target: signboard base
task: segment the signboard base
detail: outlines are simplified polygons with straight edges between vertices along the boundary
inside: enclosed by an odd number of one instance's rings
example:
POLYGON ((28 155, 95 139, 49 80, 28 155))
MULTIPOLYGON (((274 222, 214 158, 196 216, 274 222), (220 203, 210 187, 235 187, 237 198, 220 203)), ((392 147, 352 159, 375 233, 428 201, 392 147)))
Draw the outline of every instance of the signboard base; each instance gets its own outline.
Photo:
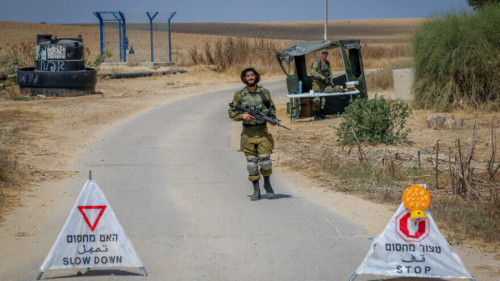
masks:
MULTIPOLYGON (((140 267, 139 269, 140 269, 142 274, 144 277, 148 276, 148 274, 144 267, 140 267)), ((45 271, 40 271, 37 276, 36 279, 39 280, 40 280, 40 279, 42 276, 44 272, 45 271)))

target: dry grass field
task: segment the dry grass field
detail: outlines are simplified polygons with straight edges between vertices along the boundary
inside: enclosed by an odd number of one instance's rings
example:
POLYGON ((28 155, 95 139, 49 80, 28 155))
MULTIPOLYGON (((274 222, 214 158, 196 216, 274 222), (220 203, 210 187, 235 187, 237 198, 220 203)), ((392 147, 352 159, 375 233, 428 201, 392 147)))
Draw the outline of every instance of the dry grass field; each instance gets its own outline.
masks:
MULTIPOLYGON (((298 41, 323 40, 324 34, 324 21, 309 21, 307 22, 286 22, 264 23, 185 23, 172 23, 172 29, 182 33, 200 34, 219 35, 241 37, 251 37, 280 39, 298 41)), ((399 43, 403 44, 409 42, 409 36, 423 21, 423 19, 378 19, 376 20, 347 20, 329 21, 328 28, 328 38, 337 39, 358 38, 368 44, 395 44, 399 43)))
MULTIPOLYGON (((263 38, 270 41, 280 50, 295 41, 323 39, 322 22, 294 22, 290 23, 188 24, 172 24, 173 59, 177 67, 188 68, 189 74, 121 80, 99 79, 97 89, 104 94, 71 98, 43 98, 15 101, 6 97, 19 95, 15 85, 8 81, 0 89, 0 216, 13 207, 25 206, 26 194, 44 196, 38 189, 43 183, 73 176, 75 172, 68 170, 70 159, 86 146, 92 137, 88 132, 103 130, 117 122, 144 110, 182 97, 188 93, 201 95, 208 87, 214 91, 214 80, 218 87, 238 87, 241 83, 238 78, 241 65, 236 65, 221 72, 211 65, 193 65, 192 54, 194 48, 203 57, 207 44, 213 47, 229 38, 245 40, 252 44, 263 38), (7 172, 1 169, 7 167, 7 172)), ((292 134, 272 128, 277 145, 273 160, 280 169, 298 171, 322 188, 355 193, 392 206, 399 203, 401 190, 389 186, 398 180, 406 184, 414 181, 429 183, 433 197, 439 198, 450 193, 449 179, 441 174, 439 188, 433 187, 434 173, 432 166, 436 141, 440 140, 441 150, 457 149, 456 140, 460 138, 465 151, 471 142, 472 128, 476 114, 478 119, 475 164, 481 172, 492 153, 491 128, 492 121, 498 127, 499 113, 487 113, 459 110, 445 114, 465 121, 459 130, 433 130, 426 127, 425 117, 430 111, 414 111, 408 122, 412 132, 408 141, 397 145, 362 146, 373 160, 389 155, 422 152, 424 169, 420 172, 404 171, 395 180, 390 166, 381 166, 377 172, 368 174, 362 169, 350 169, 350 179, 340 175, 334 171, 358 165, 357 149, 342 148, 335 140, 335 133, 342 117, 334 117, 317 122, 307 119, 291 122, 286 115, 286 99, 276 101, 283 124, 301 134, 292 134)), ((380 93, 391 99, 392 68, 408 66, 411 62, 409 44, 410 36, 424 19, 399 19, 394 20, 331 21, 329 25, 329 37, 333 39, 348 38, 361 38, 365 68, 381 68, 385 76, 368 82, 370 96, 380 93)), ((13 61, 19 61, 18 66, 32 66, 36 34, 52 34, 61 37, 75 37, 82 35, 84 44, 87 49, 86 60, 95 60, 99 52, 99 29, 97 25, 85 26, 0 22, 0 67, 0 71, 6 71, 13 61)), ((457 244, 487 242, 484 251, 500 260, 498 240, 473 234, 457 236, 458 225, 440 223, 451 242, 457 244)), ((140 26, 129 26, 128 37, 136 53, 130 57, 131 63, 149 61, 149 34, 140 26)), ((479 265, 474 270, 493 280, 500 276, 500 267, 496 261, 495 265, 479 265)), ((276 62, 271 65, 261 63, 256 66, 263 70, 264 77, 285 78, 276 62)), ((145 68, 121 66, 100 67, 99 72, 153 71, 145 68)), ((159 41, 166 41, 166 31, 156 31, 155 38, 159 41)), ((439 221, 448 213, 434 214, 441 210, 434 206, 433 214, 439 221)), ((469 204, 459 197, 448 205, 469 204)), ((485 195, 480 199, 488 198, 488 189, 478 191, 485 195)), ((478 221, 477 228, 488 224, 478 221)))
MULTIPOLYGON (((239 23, 172 23, 172 60, 176 66, 184 67, 193 65, 193 54, 196 53, 198 57, 206 57, 208 47, 213 51, 218 49, 218 44, 227 40, 243 40, 253 46, 261 44, 263 40, 266 45, 272 44, 275 51, 279 51, 295 41, 323 40, 323 22, 312 22, 239 23)), ((329 21, 329 38, 335 39, 350 38, 357 38, 361 39, 365 69, 382 69, 376 76, 368 77, 367 82, 372 89, 384 90, 392 87, 392 69, 405 68, 411 65, 411 51, 409 45, 410 37, 414 30, 423 23, 423 19, 384 19, 386 20, 329 21)), ((85 46, 87 63, 100 61, 99 25, 62 25, 4 22, 0 21, 0 63, 0 71, 13 73, 16 66, 24 67, 33 65, 33 57, 30 50, 34 50, 37 34, 50 34, 60 37, 76 37, 81 34, 85 46), (14 61, 19 62, 15 66, 14 61)), ((128 62, 133 63, 149 62, 151 58, 150 34, 146 24, 130 24, 127 28, 127 38, 135 53, 128 56, 128 62)), ((168 34, 166 24, 154 25, 154 55, 157 62, 168 62, 168 34)), ((282 71, 277 63, 267 63, 275 59, 271 57, 265 62, 250 53, 248 60, 266 74, 280 75, 282 71)), ((117 43, 109 43, 105 47, 113 56, 105 59, 106 63, 119 61, 120 55, 117 43)), ((117 27, 105 25, 105 37, 110 40, 117 40, 117 27)), ((229 76, 236 75, 242 64, 229 66, 223 71, 229 76)), ((339 70, 342 66, 341 60, 333 61, 333 66, 339 70)), ((117 67, 105 71, 118 71, 117 67)))
MULTIPOLYGON (((276 22, 269 23, 172 23, 172 59, 177 65, 184 66, 192 63, 189 53, 195 46, 201 48, 208 42, 214 42, 218 39, 230 37, 257 38, 273 39, 278 49, 283 48, 295 41, 318 40, 323 40, 323 22, 276 22)), ((386 20, 329 21, 328 37, 334 39, 358 38, 362 41, 367 68, 379 68, 387 64, 387 56, 396 56, 407 57, 409 54, 406 48, 409 44, 410 36, 415 29, 423 23, 423 19, 384 19, 386 20)), ((51 34, 61 37, 75 37, 82 35, 85 46, 88 50, 86 60, 94 60, 100 52, 99 41, 99 25, 62 25, 4 22, 0 21, 0 46, 4 53, 23 44, 34 48, 37 34, 51 34)), ((134 47, 135 54, 129 56, 130 62, 141 62, 150 61, 150 48, 149 31, 145 25, 137 24, 129 24, 127 28, 127 34, 130 44, 134 47)), ((156 61, 168 60, 168 35, 166 24, 155 25, 154 42, 156 61)), ((115 36, 116 32, 110 27, 105 30, 106 36, 115 36)), ((113 56, 113 61, 119 59, 119 53, 115 50, 113 56)), ((29 64, 30 60, 20 60, 25 64, 29 64)))

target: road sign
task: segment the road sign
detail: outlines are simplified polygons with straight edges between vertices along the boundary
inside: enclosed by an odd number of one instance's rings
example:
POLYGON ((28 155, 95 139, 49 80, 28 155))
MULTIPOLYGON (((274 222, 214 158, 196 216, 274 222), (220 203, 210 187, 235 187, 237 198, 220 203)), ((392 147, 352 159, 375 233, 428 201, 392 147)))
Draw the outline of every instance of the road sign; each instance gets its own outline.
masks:
POLYGON ((397 234, 406 242, 419 242, 426 238, 429 233, 430 228, 429 227, 429 221, 427 217, 425 220, 410 220, 411 212, 405 209, 396 217, 396 225, 395 229, 397 234))
POLYGON ((91 231, 94 231, 103 213, 106 208, 106 205, 101 205, 99 206, 78 206, 78 209, 82 215, 85 221, 89 227, 91 231), (91 209, 89 210, 94 210, 96 209, 100 211, 94 221, 93 219, 92 222, 89 220, 89 217, 85 211, 91 209))
POLYGON ((387 225, 383 233, 376 238, 370 248, 364 260, 353 275, 350 280, 354 280, 357 275, 364 274, 404 277, 439 278, 467 278, 474 281, 473 276, 466 270, 460 258, 447 242, 439 231, 430 213, 426 209, 425 213, 426 219, 421 221, 415 221, 410 219, 410 211, 402 203, 387 225))
POLYGON ((96 183, 89 179, 85 184, 63 228, 45 260, 40 268, 40 273, 37 278, 38 280, 45 270, 73 268, 81 268, 114 267, 118 268, 129 267, 139 267, 146 277, 147 274, 131 243, 127 237, 124 230, 118 221, 116 216, 104 195, 96 183))

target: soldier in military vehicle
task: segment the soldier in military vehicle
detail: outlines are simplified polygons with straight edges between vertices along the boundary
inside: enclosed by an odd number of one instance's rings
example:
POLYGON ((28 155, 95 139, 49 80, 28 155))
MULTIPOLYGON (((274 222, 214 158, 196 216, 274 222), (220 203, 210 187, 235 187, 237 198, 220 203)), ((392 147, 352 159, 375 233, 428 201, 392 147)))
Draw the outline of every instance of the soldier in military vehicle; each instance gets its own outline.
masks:
MULTIPOLYGON (((313 78, 312 89, 316 92, 324 92, 325 89, 331 82, 332 73, 330 63, 327 59, 328 53, 328 49, 323 49, 320 53, 320 58, 315 61, 312 65, 311 74, 313 78)), ((326 97, 315 97, 313 105, 314 120, 320 120, 326 118, 325 112, 324 110, 326 102, 326 97)))
MULTIPOLYGON (((248 179, 252 182, 254 191, 251 200, 254 201, 261 199, 259 182, 261 173, 264 178, 264 186, 267 198, 271 198, 275 195, 270 182, 270 177, 272 173, 272 162, 270 158, 274 145, 274 141, 272 135, 268 132, 266 120, 262 120, 256 121, 254 117, 246 112, 242 112, 231 106, 228 111, 229 117, 235 121, 242 121, 243 126, 240 143, 240 150, 245 154, 247 161, 247 168, 249 175, 248 179)), ((236 91, 233 98, 233 105, 239 105, 254 110, 258 110, 270 117, 275 118, 276 110, 275 105, 271 98, 269 91, 258 84, 260 77, 259 73, 252 67, 248 67, 242 71, 240 77, 242 81, 246 86, 241 89, 236 91)))

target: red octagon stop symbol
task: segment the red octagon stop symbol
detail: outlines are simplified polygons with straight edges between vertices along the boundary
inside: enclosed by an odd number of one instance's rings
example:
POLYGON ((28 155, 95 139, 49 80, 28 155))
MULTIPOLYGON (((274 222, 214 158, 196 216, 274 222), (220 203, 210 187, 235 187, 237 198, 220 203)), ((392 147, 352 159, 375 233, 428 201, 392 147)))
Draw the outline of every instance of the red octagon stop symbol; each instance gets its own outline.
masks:
POLYGON ((396 231, 401 238, 407 242, 420 242, 428 236, 430 227, 429 226, 429 221, 427 217, 424 221, 414 222, 410 220, 411 211, 405 210, 399 214, 396 218, 396 231))

